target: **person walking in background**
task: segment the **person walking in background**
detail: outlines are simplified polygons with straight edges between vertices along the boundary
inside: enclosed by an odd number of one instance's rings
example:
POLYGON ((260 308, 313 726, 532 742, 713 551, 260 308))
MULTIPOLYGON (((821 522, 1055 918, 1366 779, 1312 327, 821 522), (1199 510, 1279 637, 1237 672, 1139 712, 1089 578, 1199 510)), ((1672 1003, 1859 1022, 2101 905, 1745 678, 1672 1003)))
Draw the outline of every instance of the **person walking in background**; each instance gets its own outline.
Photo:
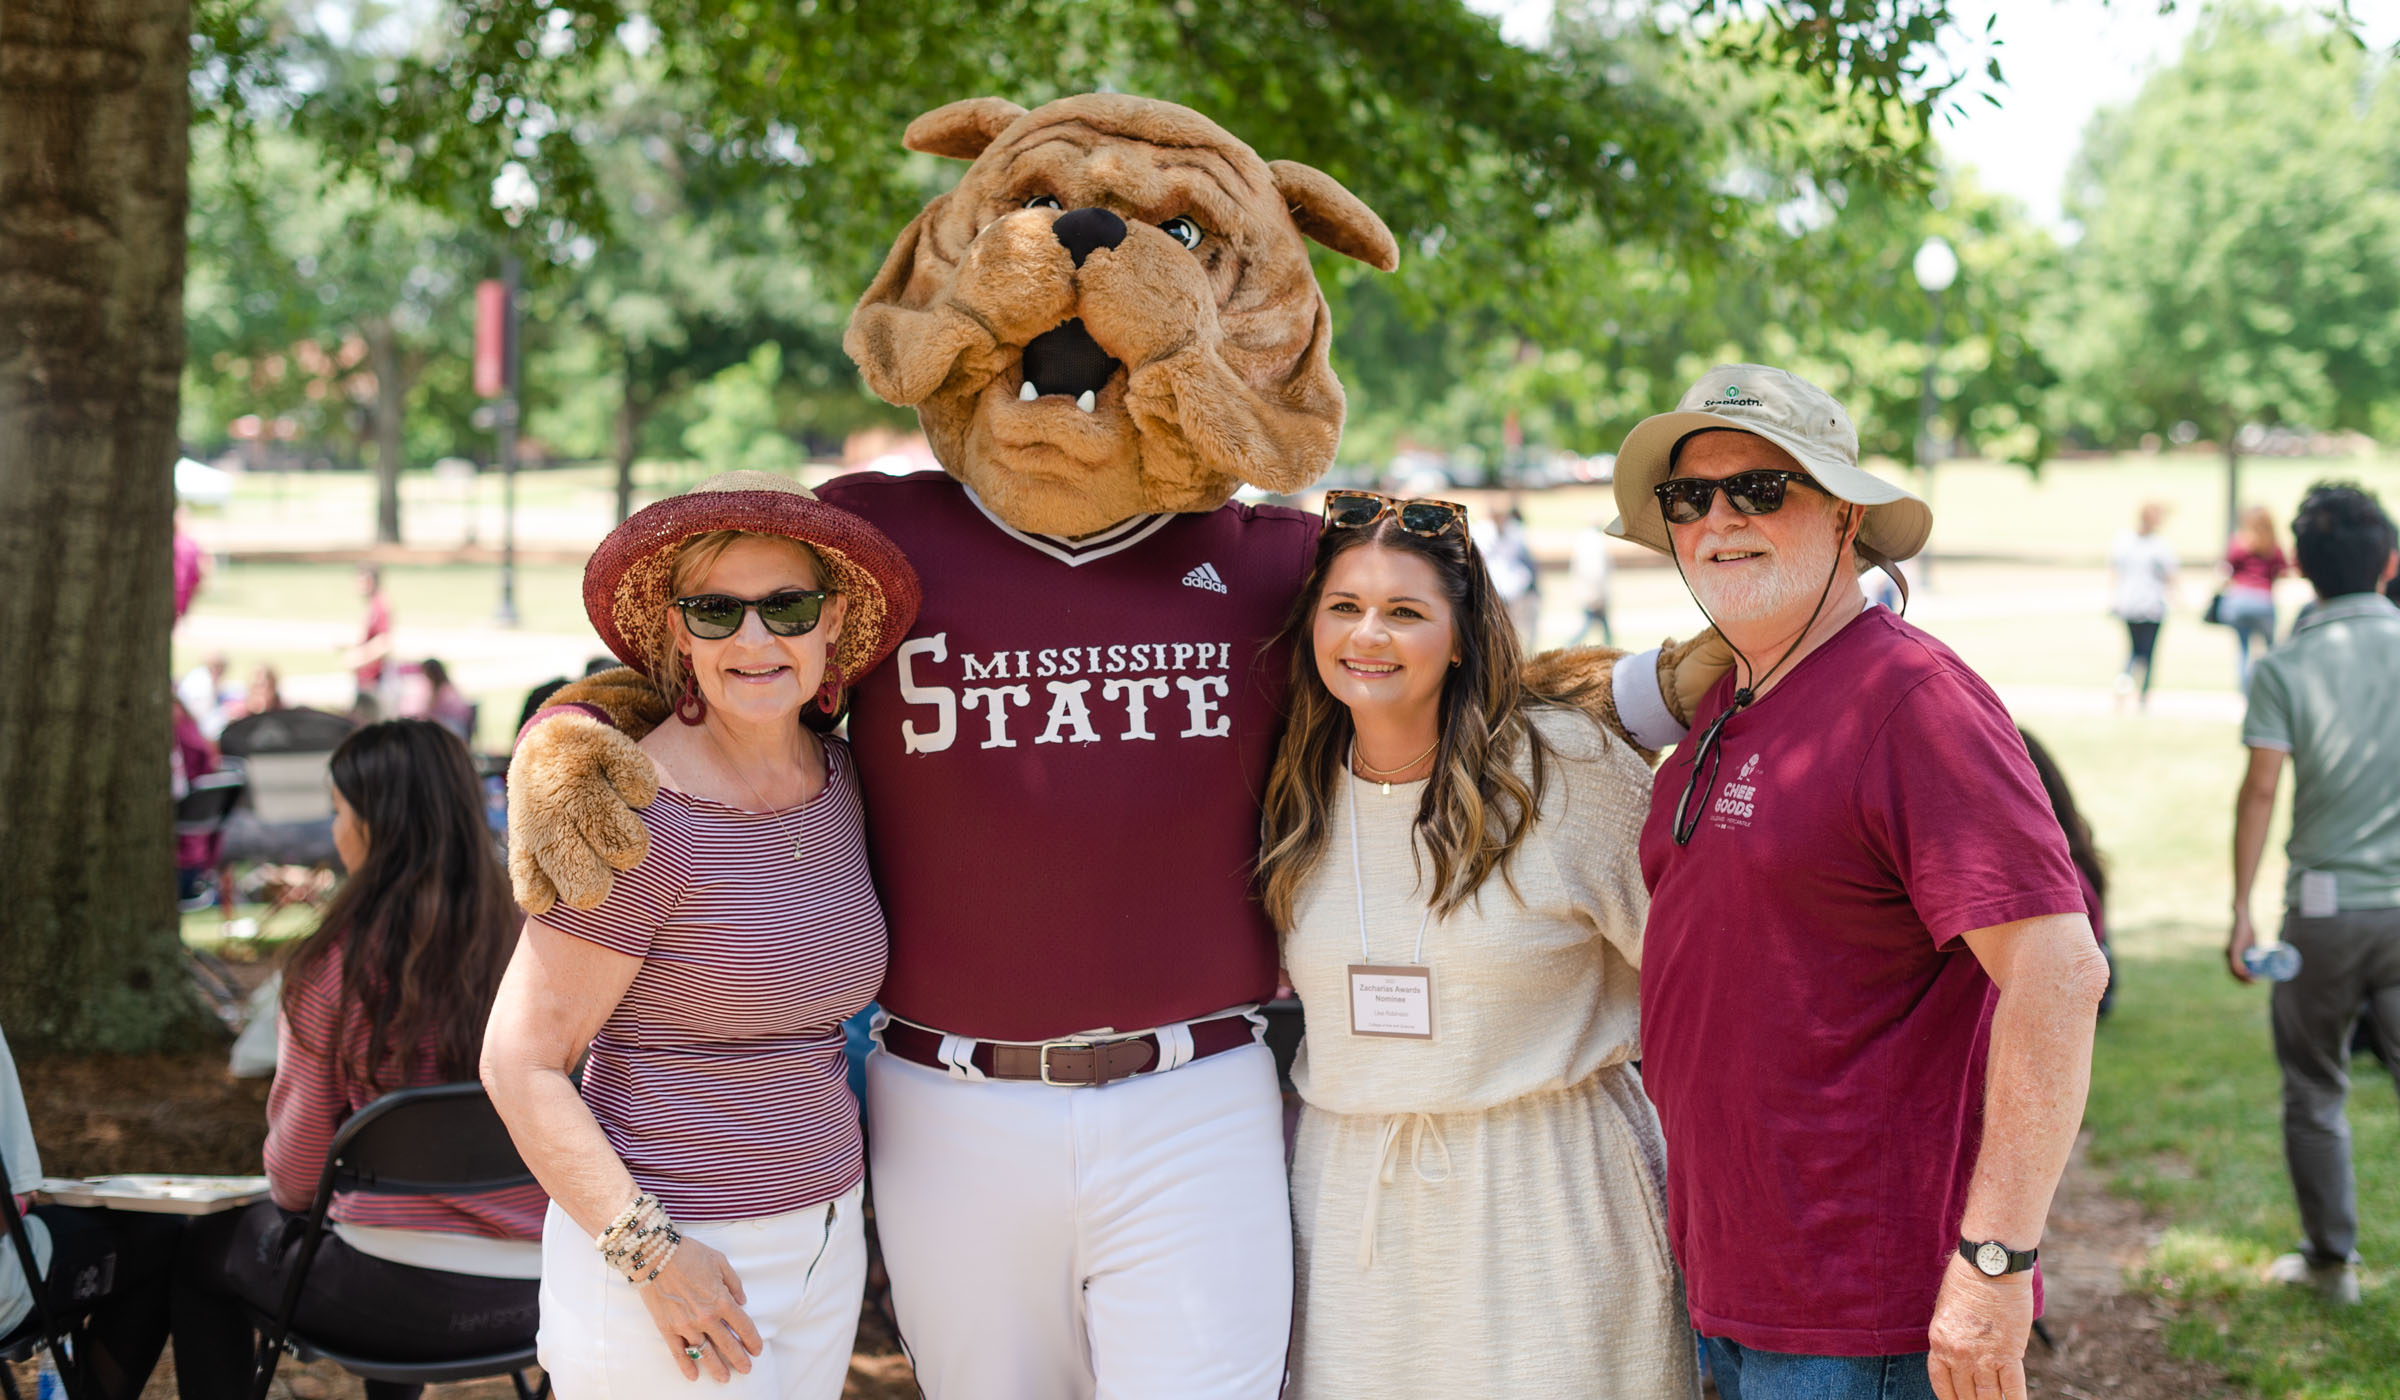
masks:
POLYGON ((206 575, 207 563, 206 552, 198 541, 188 531, 185 510, 179 505, 175 513, 172 546, 174 601, 174 620, 178 623, 188 610, 206 575))
POLYGON ((1526 651, 1533 650, 1539 619, 1540 604, 1538 570, 1531 556, 1524 518, 1513 498, 1497 521, 1477 528, 1474 542, 1484 556, 1486 568, 1526 651))
POLYGON ((2261 654, 2273 646, 2278 625, 2272 586, 2291 566, 2279 543, 2273 519, 2263 506, 2253 505, 2244 510, 2223 562, 2227 572, 2219 619, 2235 631, 2238 646, 2237 683, 2246 694, 2252 667, 2252 647, 2255 640, 2261 654))
POLYGON ((1674 1400, 1696 1394, 1696 1364, 1674 1264, 1653 1224, 1663 1207, 1664 1143, 1636 1068, 1642 925, 1647 905, 1636 848, 1649 771, 1636 752, 1562 697, 1527 690, 1514 629, 1453 505, 1335 493, 1313 571, 1283 635, 1291 650, 1291 713, 1267 787, 1259 881, 1309 1025, 1292 1076, 1304 1106, 1291 1171, 1297 1313, 1290 1358, 1292 1400, 1578 1395, 1590 1400, 1674 1400), (1387 1022, 1353 1014, 1362 974, 1417 1000, 1387 1022), (1547 1319, 1535 1345, 1520 1334, 1535 1314, 1547 1319))
POLYGON ((1925 503, 1858 467, 1856 429, 1831 396, 1784 370, 1726 364, 1632 431, 1617 458, 1618 534, 1669 556, 1736 653, 1736 669, 1695 708, 1692 737, 1657 772, 1640 851, 1651 900, 1641 962, 1642 1076, 1666 1129, 1669 1227, 1716 1383, 1725 1400, 1887 1400, 2024 1395, 2023 1353, 2040 1300, 2031 1270, 2086 1099, 2095 1012, 2107 976, 2064 836, 2004 705, 1948 647, 1862 596, 1859 571, 1920 550, 1932 526, 1925 503))
POLYGON ((2244 959, 2256 942, 2251 901, 2284 763, 2296 773, 2282 939, 2301 955, 2297 976, 2274 986, 2271 1001, 2273 1044, 2282 1073, 2285 1152, 2305 1236, 2302 1249, 2274 1260, 2269 1276, 2344 1304, 2358 1302, 2356 1198, 2345 1106, 2350 1046, 2363 1006, 2371 1013, 2378 1057, 2400 1076, 2400 802, 2393 801, 2400 746, 2400 607, 2382 592, 2400 573, 2400 535, 2376 498, 2351 484, 2319 484, 2304 499, 2292 528, 2299 568, 2319 599, 2284 643, 2253 669, 2242 735, 2250 760, 2236 803, 2233 918, 2225 955, 2231 975, 2247 983, 2255 976, 2244 959))
POLYGON ((2139 706, 2146 710, 2153 674, 2156 643, 2173 596, 2177 562, 2171 546, 2158 530, 2166 515, 2165 505, 2150 501, 2139 508, 2136 528, 2119 534, 2111 546, 2112 612, 2126 625, 2129 643, 2128 658, 2115 686, 2120 701, 2137 694, 2137 668, 2139 706))
POLYGON ((1570 565, 1570 576, 1584 615, 1583 626, 1567 645, 1583 645, 1596 626, 1602 646, 1613 646, 1613 631, 1608 613, 1613 573, 1610 541, 1603 521, 1595 520, 1578 534, 1573 544, 1570 565))
POLYGON ((392 621, 390 609, 383 592, 380 567, 362 563, 357 572, 358 589, 364 604, 361 639, 346 652, 346 661, 355 671, 358 709, 380 715, 388 705, 384 690, 387 680, 394 679, 392 668, 392 621))
MULTIPOLYGON (((274 1311, 302 1242, 294 1221, 309 1208, 331 1141, 348 1117, 393 1090, 473 1079, 493 995, 517 938, 519 918, 483 819, 481 794, 469 756, 455 736, 423 720, 395 720, 353 732, 330 757, 335 846, 348 876, 313 934, 296 948, 285 966, 264 1164, 273 1199, 192 1223, 178 1267, 173 1329, 178 1387, 183 1400, 235 1400, 248 1394, 254 1337, 250 1309, 274 1311)), ((531 1185, 466 1196, 336 1196, 330 1211, 334 1232, 316 1254, 294 1324, 331 1345, 398 1360, 439 1360, 494 1353, 522 1344, 535 1330, 544 1193, 531 1185)), ((369 1381, 369 1400, 413 1400, 420 1387, 369 1381)))

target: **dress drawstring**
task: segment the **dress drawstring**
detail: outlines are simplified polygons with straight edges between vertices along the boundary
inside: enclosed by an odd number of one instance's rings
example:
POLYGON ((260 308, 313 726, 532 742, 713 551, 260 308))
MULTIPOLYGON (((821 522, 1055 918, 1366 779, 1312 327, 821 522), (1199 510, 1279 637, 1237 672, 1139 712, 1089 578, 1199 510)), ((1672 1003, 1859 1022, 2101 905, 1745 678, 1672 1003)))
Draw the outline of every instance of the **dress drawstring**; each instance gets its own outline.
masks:
POLYGON ((1451 1175, 1451 1159, 1439 1126, 1431 1114, 1418 1112, 1387 1116, 1369 1184, 1361 1229, 1358 1255, 1361 1271, 1372 1268, 1380 1202, 1383 1189, 1395 1182, 1400 1142, 1404 1132, 1414 1128, 1409 1153, 1410 1163, 1422 1182, 1439 1185, 1451 1175), (1424 1156, 1428 1138, 1440 1157, 1440 1174, 1428 1173, 1424 1156))

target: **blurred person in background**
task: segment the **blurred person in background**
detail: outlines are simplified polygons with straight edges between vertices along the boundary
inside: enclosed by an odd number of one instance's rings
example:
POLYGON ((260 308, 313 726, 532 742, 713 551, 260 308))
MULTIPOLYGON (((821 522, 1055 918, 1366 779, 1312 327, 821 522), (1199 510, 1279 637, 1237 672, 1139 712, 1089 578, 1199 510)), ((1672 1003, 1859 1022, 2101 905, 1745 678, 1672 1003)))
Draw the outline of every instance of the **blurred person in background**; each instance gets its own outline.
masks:
POLYGON ((454 684, 444 663, 429 657, 421 663, 417 680, 409 700, 402 708, 405 717, 429 719, 458 735, 462 740, 471 742, 475 706, 454 684))
MULTIPOLYGON (((0 1158, 5 1158, 7 1180, 0 1188, 14 1193, 41 1277, 44 1303, 54 1323, 63 1326, 74 1316, 88 1319, 68 1332, 72 1342, 67 1379, 78 1395, 104 1400, 133 1400, 141 1394, 168 1335, 168 1286, 182 1222, 175 1217, 47 1204, 32 1207, 30 1194, 45 1175, 25 1099, 5 1037, 0 1035, 0 1158)), ((34 1302, 18 1254, 0 1239, 0 1336, 8 1336, 32 1314, 34 1302)))
POLYGON ((380 567, 363 563, 357 570, 358 589, 364 605, 361 639, 345 651, 346 663, 354 669, 359 701, 373 703, 378 714, 389 703, 383 689, 393 679, 391 611, 383 592, 380 567))
POLYGON ((2229 972, 2244 983, 2255 977, 2244 957, 2257 942, 2250 905, 2284 764, 2290 760, 2295 776, 2282 940, 2300 954, 2298 973, 2273 987, 2270 1012, 2275 1052, 2282 1071, 2284 1148, 2305 1236, 2301 1249, 2275 1259, 2268 1276, 2340 1304, 2358 1303, 2356 1196, 2346 1112, 2349 1050, 2363 1008, 2372 1014, 2379 1058, 2400 1075, 2400 803, 2394 799, 2400 740, 2400 608, 2383 592, 2400 572, 2400 536, 2376 497, 2350 484, 2321 484, 2311 489, 2292 524, 2295 554, 2318 599, 2282 646, 2266 654, 2253 669, 2242 736, 2250 762, 2236 801, 2232 927, 2225 951, 2229 972))
POLYGON ((1573 546, 1570 568, 1571 579, 1584 614, 1583 626, 1569 642, 1570 646, 1584 644, 1596 627, 1603 646, 1613 646, 1613 634, 1609 614, 1613 567, 1605 521, 1595 520, 1578 534, 1573 546))
POLYGON ((204 580, 207 569, 206 553, 198 541, 188 532, 186 511, 179 505, 175 513, 172 552, 174 591, 174 620, 179 623, 204 580))
POLYGON ((2226 576, 2219 620, 2234 630, 2238 645, 2237 683, 2244 692, 2248 690, 2254 640, 2261 654, 2274 645, 2277 618, 2273 592, 2274 581, 2290 570, 2290 561, 2280 546, 2272 517, 2263 506, 2253 505, 2244 510, 2224 558, 2226 576))
MULTIPOLYGON (((222 765, 218 748, 178 698, 171 700, 172 759, 171 770, 171 795, 179 802, 189 791, 193 781, 216 771, 222 765)), ((207 884, 207 875, 217 867, 222 836, 213 833, 176 835, 177 893, 180 911, 188 913, 208 908, 216 901, 207 884)))
POLYGON ((1538 570, 1531 556, 1524 518, 1513 497, 1495 523, 1476 522, 1474 540, 1494 585, 1518 633, 1521 645, 1528 651, 1533 650, 1539 619, 1540 604, 1538 570))
POLYGON ((177 682, 175 695, 205 737, 213 741, 219 737, 228 718, 228 695, 226 687, 228 660, 223 652, 211 650, 200 665, 194 667, 177 682))
POLYGON ((279 674, 271 664, 261 663, 253 671, 242 699, 227 716, 228 720, 273 712, 288 707, 280 694, 279 674))
POLYGON ((2054 757, 2030 732, 2019 727, 2019 733, 2068 844, 2068 854, 2082 882, 2085 909, 2096 941, 2110 961, 2110 985, 2100 998, 2099 1014, 2105 1015, 2113 1003, 2113 955, 2109 955, 2105 919, 2105 898, 2109 880, 2088 825, 2082 816, 2064 774, 2054 757))
MULTIPOLYGON (((351 1115, 392 1090, 475 1079, 486 1018, 518 934, 519 916, 484 820, 481 794, 468 753, 455 735, 425 720, 398 720, 357 730, 331 756, 335 845, 347 875, 315 932, 295 948, 284 967, 275 1080, 268 1101, 264 1167, 273 1199, 191 1223, 177 1274, 173 1326, 176 1372, 182 1400, 236 1400, 247 1395, 255 1342, 248 1308, 273 1312, 301 1244, 300 1218, 310 1207, 332 1138, 351 1115)), ((317 1252, 295 1319, 296 1328, 331 1345, 397 1360, 441 1360, 520 1347, 536 1330, 543 1192, 531 1185, 468 1196, 335 1196, 332 1234, 317 1252)), ((420 1387, 369 1381, 369 1400, 413 1400, 420 1387)))
POLYGON ((2120 700, 2137 695, 2137 668, 2139 706, 2145 710, 2152 683, 2156 642, 2174 594, 2177 563, 2172 548, 2160 531, 2167 509, 2161 502, 2146 502, 2140 507, 2135 528, 2120 533, 2111 545, 2112 613, 2124 623, 2128 631, 2129 654, 2115 686, 2120 700))

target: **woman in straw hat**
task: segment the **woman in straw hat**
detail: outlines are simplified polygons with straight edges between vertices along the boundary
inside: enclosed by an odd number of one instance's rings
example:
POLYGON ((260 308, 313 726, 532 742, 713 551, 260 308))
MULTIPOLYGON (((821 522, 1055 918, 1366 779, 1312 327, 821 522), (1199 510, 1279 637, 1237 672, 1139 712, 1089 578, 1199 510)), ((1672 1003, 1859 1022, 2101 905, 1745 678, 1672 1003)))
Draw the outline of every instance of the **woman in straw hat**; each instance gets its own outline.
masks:
POLYGON ((563 1398, 655 1396, 705 1374, 748 1396, 833 1397, 841 1391, 864 1278, 859 1110, 845 1078, 840 1025, 873 997, 886 965, 886 927, 868 870, 859 793, 847 745, 825 733, 843 709, 845 688, 885 657, 916 615, 919 581, 894 545, 873 527, 778 476, 737 471, 635 514, 604 541, 585 570, 586 611, 609 648, 676 699, 675 718, 641 740, 661 783, 641 815, 648 849, 593 909, 556 906, 529 924, 498 995, 485 1044, 483 1077, 526 1160, 553 1200, 544 1229, 540 1356, 563 1398), (567 1074, 582 1059, 580 1092, 567 1074))

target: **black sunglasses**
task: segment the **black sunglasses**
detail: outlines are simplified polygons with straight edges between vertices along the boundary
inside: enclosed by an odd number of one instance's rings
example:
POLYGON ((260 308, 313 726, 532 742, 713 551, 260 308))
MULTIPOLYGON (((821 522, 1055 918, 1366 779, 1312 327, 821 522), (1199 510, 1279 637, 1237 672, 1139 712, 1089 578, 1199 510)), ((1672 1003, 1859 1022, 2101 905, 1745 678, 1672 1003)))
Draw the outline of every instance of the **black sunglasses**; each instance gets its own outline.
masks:
POLYGON ((1781 469, 1758 469, 1720 479, 1677 477, 1663 481, 1653 488, 1667 520, 1679 524, 1697 523, 1708 515, 1716 492, 1722 489, 1733 508, 1744 515, 1759 516, 1774 513, 1785 504, 1788 484, 1798 483, 1828 496, 1832 494, 1805 473, 1781 469))
POLYGON ((783 590, 760 599, 748 600, 721 594, 705 594, 673 599, 693 637, 712 640, 729 638, 741 629, 746 611, 756 609, 763 626, 773 635, 784 637, 801 636, 813 630, 820 619, 827 590, 783 590))
POLYGON ((1454 529, 1465 532, 1467 514, 1465 506, 1453 502, 1428 499, 1404 500, 1366 491, 1341 489, 1327 491, 1322 515, 1325 528, 1363 528, 1373 526, 1388 513, 1396 515, 1402 529, 1422 537, 1436 537, 1454 529))

